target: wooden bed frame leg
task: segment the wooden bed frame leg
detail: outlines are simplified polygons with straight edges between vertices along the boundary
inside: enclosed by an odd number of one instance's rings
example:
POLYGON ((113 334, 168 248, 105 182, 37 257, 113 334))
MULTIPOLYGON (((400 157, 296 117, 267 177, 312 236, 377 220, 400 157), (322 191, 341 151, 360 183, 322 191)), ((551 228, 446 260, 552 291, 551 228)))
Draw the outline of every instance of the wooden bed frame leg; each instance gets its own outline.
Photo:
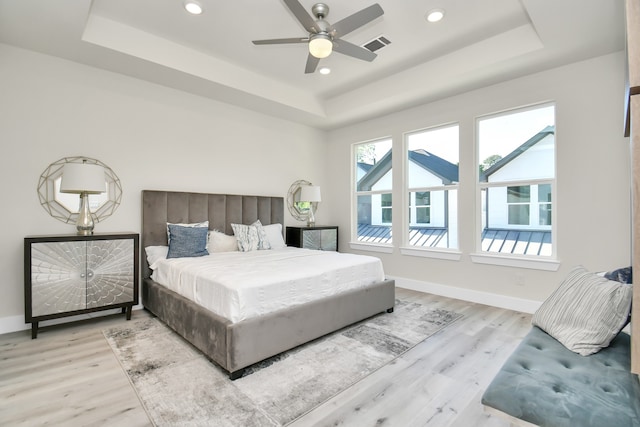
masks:
POLYGON ((389 308, 385 311, 388 313, 392 313, 394 312, 394 308, 392 307, 390 308, 389 308))
POLYGON ((242 369, 232 372, 229 373, 229 378, 232 382, 233 381, 239 378, 244 374, 245 370, 243 367, 242 369))

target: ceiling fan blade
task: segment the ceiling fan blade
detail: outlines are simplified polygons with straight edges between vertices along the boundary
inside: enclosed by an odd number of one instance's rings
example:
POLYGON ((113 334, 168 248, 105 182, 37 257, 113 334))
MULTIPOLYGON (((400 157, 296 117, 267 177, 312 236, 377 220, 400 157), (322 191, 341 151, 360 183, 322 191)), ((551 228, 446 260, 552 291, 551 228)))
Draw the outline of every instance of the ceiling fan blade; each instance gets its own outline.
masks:
POLYGON ((376 3, 339 21, 331 26, 330 31, 335 31, 336 35, 340 37, 366 24, 383 15, 384 12, 380 5, 376 3))
POLYGON ((315 20, 297 0, 284 0, 284 2, 308 33, 316 33, 321 31, 317 25, 315 20))
POLYGON ((362 60, 372 62, 378 55, 374 53, 365 48, 356 45, 346 41, 339 39, 335 39, 333 42, 333 50, 340 53, 357 58, 362 60))
POLYGON ((276 39, 256 40, 251 42, 255 45, 279 44, 298 43, 307 43, 310 39, 306 37, 299 37, 297 38, 288 38, 276 39))
POLYGON ((319 63, 320 59, 313 56, 313 55, 309 54, 307 60, 305 70, 305 74, 312 73, 314 73, 319 63))

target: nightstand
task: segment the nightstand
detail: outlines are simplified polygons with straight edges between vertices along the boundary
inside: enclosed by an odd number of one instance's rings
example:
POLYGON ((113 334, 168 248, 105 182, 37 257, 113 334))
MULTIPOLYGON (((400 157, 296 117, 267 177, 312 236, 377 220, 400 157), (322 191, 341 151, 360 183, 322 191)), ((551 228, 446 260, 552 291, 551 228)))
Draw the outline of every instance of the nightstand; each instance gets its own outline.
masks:
POLYGON ((24 241, 25 323, 32 323, 32 338, 36 338, 40 321, 110 309, 121 308, 128 321, 131 317, 132 307, 138 303, 139 249, 139 235, 130 233, 107 233, 88 235, 40 236, 26 237, 24 241))
POLYGON ((338 251, 338 226, 296 227, 286 226, 286 245, 295 247, 319 250, 334 251, 338 251))

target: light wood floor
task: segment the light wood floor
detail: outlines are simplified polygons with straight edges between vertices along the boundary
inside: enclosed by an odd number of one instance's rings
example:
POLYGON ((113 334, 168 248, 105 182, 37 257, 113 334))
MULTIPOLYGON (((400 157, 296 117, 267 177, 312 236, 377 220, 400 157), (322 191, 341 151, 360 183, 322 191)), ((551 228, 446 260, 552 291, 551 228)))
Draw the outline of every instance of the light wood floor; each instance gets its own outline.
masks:
MULTIPOLYGON (((402 356, 293 423, 291 427, 324 426, 379 426, 402 427, 424 426, 445 427, 509 426, 509 422, 484 413, 480 400, 482 393, 504 361, 530 329, 530 315, 397 288, 397 294, 442 308, 463 313, 465 317, 423 342, 402 356)), ((36 340, 31 340, 29 331, 0 335, 0 426, 28 426, 51 425, 78 426, 147 426, 151 424, 133 389, 102 334, 102 329, 125 321, 122 315, 42 328, 36 340)), ((134 311, 134 318, 150 315, 145 311, 134 311)))

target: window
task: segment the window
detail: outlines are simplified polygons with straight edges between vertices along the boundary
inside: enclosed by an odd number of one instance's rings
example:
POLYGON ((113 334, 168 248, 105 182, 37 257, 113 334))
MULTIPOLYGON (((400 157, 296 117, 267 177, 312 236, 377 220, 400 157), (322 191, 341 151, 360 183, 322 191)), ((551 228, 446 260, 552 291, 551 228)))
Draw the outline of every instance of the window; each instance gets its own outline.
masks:
POLYGON ((481 250, 492 253, 539 256, 550 256, 554 254, 552 234, 552 195, 555 177, 555 109, 553 105, 547 104, 478 119, 478 176, 481 206, 479 210, 482 216, 481 250))
POLYGON ((407 241, 409 246, 424 248, 457 248, 457 200, 459 157, 458 147, 459 143, 459 126, 456 124, 427 129, 406 135, 406 168, 408 188, 408 216, 407 241))
POLYGON ((392 221, 392 195, 389 193, 384 193, 380 195, 381 203, 380 211, 381 215, 381 223, 390 225, 392 221))
POLYGON ((539 184, 538 187, 538 203, 539 221, 539 225, 551 226, 551 214, 552 210, 551 205, 551 184, 539 184))
POLYGON ((530 186, 511 186, 507 187, 508 220, 508 224, 513 225, 529 225, 530 220, 529 218, 530 186))
POLYGON ((391 244, 392 240, 391 226, 393 215, 392 180, 392 139, 383 139, 375 141, 362 143, 354 145, 355 171, 355 186, 356 238, 357 242, 384 244, 391 244))
POLYGON ((410 193, 410 208, 409 215, 410 223, 413 223, 412 218, 415 218, 415 224, 430 224, 430 192, 416 192, 414 193, 410 193))

